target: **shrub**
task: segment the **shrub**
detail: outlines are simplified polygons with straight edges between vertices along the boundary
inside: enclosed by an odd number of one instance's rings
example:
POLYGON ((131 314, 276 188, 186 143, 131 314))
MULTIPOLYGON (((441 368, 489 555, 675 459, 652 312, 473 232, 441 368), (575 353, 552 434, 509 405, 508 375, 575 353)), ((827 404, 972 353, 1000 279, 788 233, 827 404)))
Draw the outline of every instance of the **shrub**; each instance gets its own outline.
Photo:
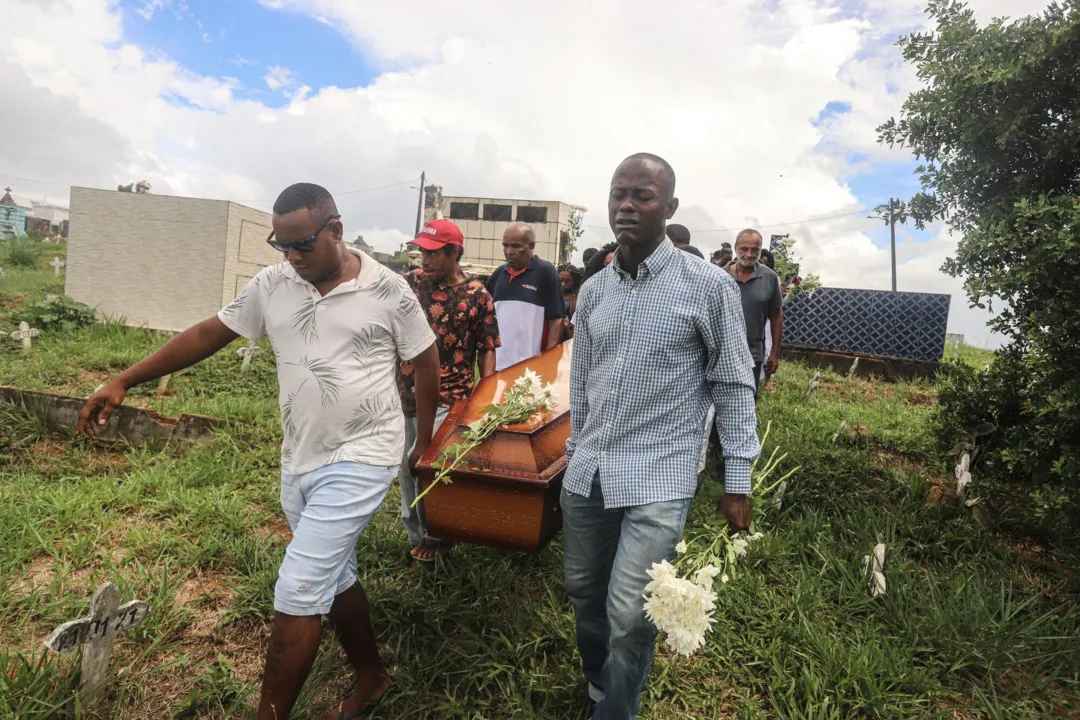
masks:
POLYGON ((7 246, 1 266, 35 269, 39 267, 39 246, 35 243, 26 240, 14 239, 7 242, 7 246))
MULTIPOLYGON (((905 59, 914 65, 923 86, 906 100, 900 120, 890 120, 879 128, 881 141, 911 149, 922 162, 916 170, 924 191, 898 207, 900 222, 911 216, 918 224, 946 218, 954 232, 962 234, 955 255, 947 260, 942 270, 963 279, 970 305, 999 310, 989 325, 1009 340, 986 373, 951 368, 944 383, 938 422, 946 446, 983 423, 997 428, 992 434, 975 438, 985 471, 1012 482, 1069 489, 1080 487, 1080 384, 1075 365, 1080 353, 1080 295, 1074 289, 1080 267, 1080 135, 1077 131, 1080 106, 1080 4, 1051 4, 1042 14, 980 26, 969 8, 952 0, 932 0, 927 11, 937 24, 936 30, 910 34, 899 41, 905 59)), ((1060 505, 1043 491, 1041 503, 1052 511, 1060 505)))
POLYGON ((83 327, 88 327, 94 324, 96 318, 94 310, 85 304, 78 302, 67 296, 44 299, 26 304, 19 310, 15 319, 19 321, 26 321, 33 327, 40 329, 70 331, 83 327))

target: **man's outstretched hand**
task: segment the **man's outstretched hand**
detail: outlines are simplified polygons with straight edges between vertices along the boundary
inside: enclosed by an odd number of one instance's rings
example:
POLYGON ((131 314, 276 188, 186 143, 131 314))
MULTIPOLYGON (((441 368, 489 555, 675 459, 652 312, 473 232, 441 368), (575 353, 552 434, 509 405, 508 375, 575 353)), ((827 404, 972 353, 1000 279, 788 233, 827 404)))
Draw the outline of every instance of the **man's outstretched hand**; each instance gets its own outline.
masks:
POLYGON ((750 502, 747 495, 724 494, 717 507, 717 514, 726 517, 729 522, 729 529, 733 534, 748 529, 752 518, 750 502))
POLYGON ((80 413, 76 425, 76 432, 92 437, 96 436, 99 427, 104 426, 117 407, 123 403, 127 392, 123 384, 117 380, 114 380, 92 394, 85 404, 80 413))

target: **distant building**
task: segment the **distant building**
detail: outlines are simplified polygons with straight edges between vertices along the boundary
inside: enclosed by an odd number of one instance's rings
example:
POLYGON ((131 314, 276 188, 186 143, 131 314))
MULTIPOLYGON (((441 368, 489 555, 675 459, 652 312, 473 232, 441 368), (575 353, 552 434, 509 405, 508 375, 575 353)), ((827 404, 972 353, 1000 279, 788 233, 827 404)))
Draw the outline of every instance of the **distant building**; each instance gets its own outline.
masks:
POLYGON ((460 227, 464 236, 463 263, 496 267, 504 262, 501 244, 503 233, 512 222, 526 222, 533 228, 536 235, 536 255, 555 264, 565 262, 566 253, 563 233, 568 230, 572 212, 585 210, 581 207, 557 201, 542 201, 444 196, 436 185, 435 191, 426 194, 425 222, 440 217, 452 220, 460 227))
POLYGON ((35 201, 32 208, 33 217, 48 221, 51 231, 63 234, 63 230, 65 226, 65 221, 69 221, 69 208, 64 206, 43 201, 39 202, 35 201))
POLYGON ((18 203, 11 195, 11 189, 9 186, 0 200, 0 237, 17 237, 25 234, 27 208, 18 203))
POLYGON ((282 256, 265 242, 271 230, 271 215, 233 202, 73 187, 71 191, 70 222, 66 276, 66 294, 97 309, 100 316, 122 318, 128 325, 178 332, 212 315, 238 295, 248 281, 263 268, 282 261, 282 256))

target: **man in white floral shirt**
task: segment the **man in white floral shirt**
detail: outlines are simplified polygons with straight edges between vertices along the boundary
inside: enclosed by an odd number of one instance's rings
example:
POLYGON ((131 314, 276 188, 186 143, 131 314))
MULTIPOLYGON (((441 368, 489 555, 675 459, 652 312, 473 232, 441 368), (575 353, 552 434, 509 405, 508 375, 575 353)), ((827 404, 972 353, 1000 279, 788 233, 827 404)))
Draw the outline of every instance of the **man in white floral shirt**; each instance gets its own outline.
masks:
POLYGON ((337 709, 337 718, 352 718, 365 714, 391 683, 379 658, 364 592, 355 575, 355 545, 360 534, 378 510, 398 472, 403 452, 404 421, 394 375, 399 357, 414 364, 418 439, 409 461, 413 465, 429 444, 439 392, 439 359, 434 336, 412 290, 402 278, 343 242, 343 228, 332 196, 318 185, 302 183, 288 187, 275 202, 269 244, 285 254, 285 262, 263 269, 221 313, 181 333, 89 398, 80 416, 79 429, 91 435, 105 423, 131 387, 186 368, 219 351, 236 338, 258 339, 266 334, 275 350, 283 437, 281 461, 281 501, 293 534, 275 586, 275 609, 258 714, 260 720, 287 718, 318 652, 322 615, 328 615, 357 676, 357 688, 337 709))

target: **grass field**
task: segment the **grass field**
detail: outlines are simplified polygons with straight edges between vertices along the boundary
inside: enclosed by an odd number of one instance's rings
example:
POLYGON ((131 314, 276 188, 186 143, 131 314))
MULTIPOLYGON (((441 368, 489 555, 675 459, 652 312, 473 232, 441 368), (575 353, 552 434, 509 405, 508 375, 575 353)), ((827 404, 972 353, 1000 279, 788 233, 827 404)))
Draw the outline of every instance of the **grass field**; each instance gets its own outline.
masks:
MULTIPOLYGON (((1076 558, 1063 550, 997 532, 993 505, 986 527, 956 503, 926 504, 928 489, 953 485, 945 458, 937 457, 928 422, 936 399, 931 384, 884 384, 823 374, 821 388, 803 401, 810 370, 788 363, 760 404, 761 424, 773 423, 767 451, 780 446, 785 470, 801 466, 780 510, 769 513, 739 575, 720 592, 718 623, 703 653, 687 660, 660 650, 643 701, 642 718, 845 718, 850 717, 1037 718, 1080 713, 1076 558), (871 600, 859 561, 878 541, 886 544, 887 595, 871 600), (850 431, 834 444, 831 437, 842 419, 850 431)), ((72 694, 78 657, 45 654, 40 641, 56 625, 85 613, 93 587, 107 579, 154 607, 144 624, 117 636, 109 694, 87 717, 129 719, 246 717, 257 696, 278 561, 290 534, 277 505, 277 407, 273 369, 265 351, 247 375, 238 374, 237 346, 174 378, 165 397, 154 397, 153 385, 132 393, 129 402, 174 414, 191 411, 241 420, 243 425, 184 455, 131 448, 108 451, 46 431, 15 408, 0 407, 0 718, 66 718, 82 716, 72 694)), ((394 492, 358 545, 360 575, 373 604, 381 648, 396 681, 381 718, 586 718, 588 707, 574 652, 572 615, 561 586, 561 547, 558 540, 534 557, 465 546, 432 572, 406 567, 407 542, 394 492)), ((81 395, 164 341, 162 335, 112 324, 67 333, 43 334, 30 355, 8 340, 0 344, 0 383, 81 395)), ((295 716, 318 717, 348 692, 350 678, 343 654, 328 634, 295 716)), ((22 302, 62 290, 50 271, 14 270, 0 282, 0 329, 8 329, 22 302)), ((712 511, 706 492, 694 503, 691 524, 698 527, 712 511)))

